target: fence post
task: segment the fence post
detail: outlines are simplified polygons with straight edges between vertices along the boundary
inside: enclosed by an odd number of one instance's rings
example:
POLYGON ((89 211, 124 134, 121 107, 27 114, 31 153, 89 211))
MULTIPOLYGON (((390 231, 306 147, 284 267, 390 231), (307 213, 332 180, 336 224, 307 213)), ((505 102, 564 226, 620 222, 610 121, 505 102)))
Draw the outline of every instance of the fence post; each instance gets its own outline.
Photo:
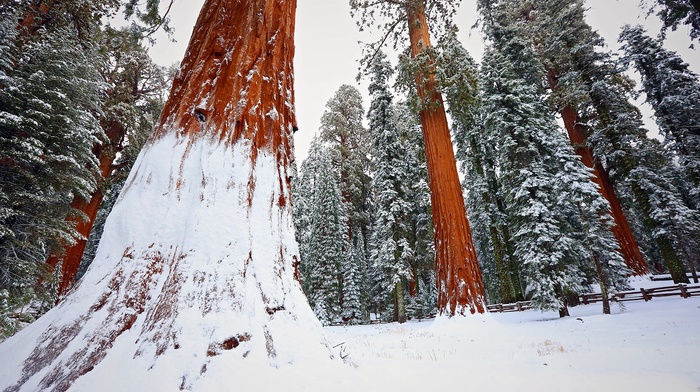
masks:
POLYGON ((678 284, 680 290, 680 294, 682 298, 689 298, 688 292, 687 291, 685 285, 681 284, 678 284))
POLYGON ((647 292, 644 288, 640 288, 640 291, 645 301, 645 302, 650 300, 651 298, 647 292))

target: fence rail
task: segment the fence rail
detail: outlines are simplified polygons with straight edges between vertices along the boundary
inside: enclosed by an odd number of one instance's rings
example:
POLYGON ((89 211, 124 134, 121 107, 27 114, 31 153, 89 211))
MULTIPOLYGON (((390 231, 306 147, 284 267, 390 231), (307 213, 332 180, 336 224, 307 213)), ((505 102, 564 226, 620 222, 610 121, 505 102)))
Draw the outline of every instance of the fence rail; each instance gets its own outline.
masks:
MULTIPOLYGON (((694 285, 678 284, 676 285, 652 288, 648 289, 641 288, 635 291, 620 292, 609 295, 610 300, 614 302, 621 302, 642 300, 648 301, 655 297, 660 297, 679 296, 683 298, 688 298, 692 296, 700 296, 700 285, 694 285)), ((489 312, 497 313, 522 311, 532 309, 532 305, 530 301, 521 301, 516 303, 506 304, 496 304, 486 306, 489 312)), ((580 294, 579 299, 581 304, 589 304, 603 301, 602 294, 598 293, 580 294)))
POLYGON ((515 312, 527 310, 532 308, 531 301, 519 301, 519 302, 507 304, 502 304, 486 305, 489 312, 501 313, 506 312, 515 312))
MULTIPOLYGON (((679 284, 678 285, 659 287, 650 289, 641 288, 636 291, 621 292, 610 295, 610 300, 620 302, 641 300, 648 301, 655 297, 660 297, 679 296, 683 298, 687 298, 700 295, 700 285, 693 285, 679 284)), ((598 302, 603 300, 601 293, 595 293, 593 294, 584 294, 580 296, 581 303, 586 304, 598 302)))

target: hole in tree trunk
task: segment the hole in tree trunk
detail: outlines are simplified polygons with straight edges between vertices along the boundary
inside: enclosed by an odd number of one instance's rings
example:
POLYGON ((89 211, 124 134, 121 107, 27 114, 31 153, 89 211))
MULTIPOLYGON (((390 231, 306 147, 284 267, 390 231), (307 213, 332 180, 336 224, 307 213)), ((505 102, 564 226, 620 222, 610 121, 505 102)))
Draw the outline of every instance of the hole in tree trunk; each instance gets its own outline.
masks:
POLYGON ((200 122, 204 123, 206 120, 206 118, 205 113, 198 109, 194 109, 194 114, 200 122))

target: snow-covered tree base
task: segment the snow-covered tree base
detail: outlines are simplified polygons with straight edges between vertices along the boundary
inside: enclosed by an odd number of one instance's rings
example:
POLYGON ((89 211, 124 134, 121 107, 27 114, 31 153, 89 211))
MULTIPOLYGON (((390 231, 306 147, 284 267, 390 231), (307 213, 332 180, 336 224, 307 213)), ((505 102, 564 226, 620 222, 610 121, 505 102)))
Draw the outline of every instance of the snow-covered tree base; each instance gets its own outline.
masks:
POLYGON ((154 141, 142 152, 110 217, 95 259, 82 281, 56 308, 0 346, 0 390, 147 390, 179 390, 213 390, 236 389, 235 385, 215 386, 217 382, 251 376, 251 370, 295 364, 329 362, 333 355, 295 277, 295 262, 298 253, 291 221, 291 209, 280 193, 285 179, 274 157, 262 149, 253 157, 250 139, 242 139, 232 144, 204 137, 176 137, 173 131, 154 141))

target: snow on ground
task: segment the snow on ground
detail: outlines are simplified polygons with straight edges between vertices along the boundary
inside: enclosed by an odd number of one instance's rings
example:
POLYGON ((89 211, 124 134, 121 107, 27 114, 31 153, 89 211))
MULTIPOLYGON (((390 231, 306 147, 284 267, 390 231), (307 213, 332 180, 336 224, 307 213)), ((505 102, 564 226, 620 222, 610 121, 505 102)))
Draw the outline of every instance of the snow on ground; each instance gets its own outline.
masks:
MULTIPOLYGON (((281 363, 276 368, 259 361, 226 360, 214 363, 203 377, 189 391, 267 391, 278 390, 286 392, 415 391, 488 391, 547 392, 551 391, 680 392, 700 391, 700 333, 700 298, 667 297, 625 303, 624 309, 613 303, 613 315, 602 315, 602 304, 583 305, 571 308, 571 317, 560 319, 555 312, 531 311, 463 317, 358 326, 325 327, 324 332, 338 359, 334 361, 305 358, 304 348, 297 353, 301 359, 293 364, 281 363)), ((131 375, 144 373, 142 361, 124 359, 110 367, 113 373, 78 381, 70 391, 171 391, 169 386, 153 372, 153 377, 132 379, 131 375)), ((672 285, 669 281, 655 282, 637 278, 631 286, 648 288, 672 285)), ((165 367, 180 368, 186 359, 170 356, 165 367)))
MULTIPOLYGON (((571 317, 560 319, 556 313, 533 311, 475 316, 459 319, 439 319, 376 325, 325 327, 325 334, 337 356, 346 358, 345 362, 301 363, 274 368, 251 367, 245 371, 231 369, 231 377, 205 380, 195 391, 259 391, 350 392, 399 391, 403 392, 448 391, 591 392, 685 392, 700 391, 700 333, 700 298, 667 297, 626 303, 624 310, 613 304, 613 315, 602 315, 602 304, 584 305, 571 308, 571 317)), ((632 282, 633 287, 654 287, 672 285, 672 282, 654 282, 645 279, 632 282)), ((143 391, 160 391, 156 380, 143 391)), ((247 366, 238 362, 231 367, 247 366)))
MULTIPOLYGON (((335 351, 347 357, 348 368, 333 372, 315 371, 316 380, 285 381, 286 391, 430 391, 439 388, 444 391, 544 391, 687 392, 700 390, 700 298, 667 297, 644 301, 626 302, 624 310, 614 303, 612 315, 602 315, 602 304, 583 305, 571 308, 571 317, 560 319, 555 312, 532 311, 474 316, 463 319, 442 319, 364 326, 326 327, 325 332, 335 351)), ((646 279, 632 282, 633 287, 671 286, 673 282, 652 282, 646 279)))

